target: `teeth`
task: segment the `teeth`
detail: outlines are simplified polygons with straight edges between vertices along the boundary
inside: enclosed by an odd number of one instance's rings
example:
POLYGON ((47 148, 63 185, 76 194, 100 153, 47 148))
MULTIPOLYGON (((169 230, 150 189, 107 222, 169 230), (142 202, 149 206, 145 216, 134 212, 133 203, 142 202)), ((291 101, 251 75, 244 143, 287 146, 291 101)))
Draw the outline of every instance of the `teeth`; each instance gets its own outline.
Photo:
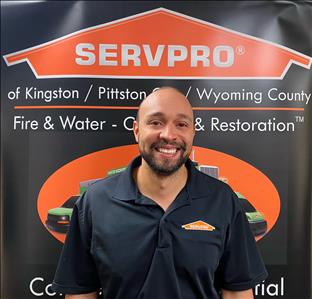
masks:
POLYGON ((171 149, 159 148, 159 150, 158 148, 159 152, 167 154, 172 154, 176 153, 177 149, 171 149))

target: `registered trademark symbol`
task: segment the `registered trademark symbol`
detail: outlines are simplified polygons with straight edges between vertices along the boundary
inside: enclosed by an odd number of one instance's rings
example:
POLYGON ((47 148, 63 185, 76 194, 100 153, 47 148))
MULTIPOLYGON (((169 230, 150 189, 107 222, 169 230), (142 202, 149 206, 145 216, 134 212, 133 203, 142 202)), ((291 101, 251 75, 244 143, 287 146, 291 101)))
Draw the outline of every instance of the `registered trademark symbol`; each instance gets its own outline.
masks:
POLYGON ((243 55, 245 52, 245 47, 241 45, 240 45, 236 47, 236 53, 239 55, 243 55))

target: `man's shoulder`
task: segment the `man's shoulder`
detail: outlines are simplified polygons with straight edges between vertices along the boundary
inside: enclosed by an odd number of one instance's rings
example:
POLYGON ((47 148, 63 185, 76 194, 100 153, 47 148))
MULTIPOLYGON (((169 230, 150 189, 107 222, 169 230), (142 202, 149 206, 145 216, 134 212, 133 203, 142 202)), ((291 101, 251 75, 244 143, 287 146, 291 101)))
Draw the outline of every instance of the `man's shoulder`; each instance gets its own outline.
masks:
POLYGON ((119 187, 119 180, 121 173, 112 176, 96 180, 96 181, 89 185, 87 189, 80 197, 77 201, 76 205, 79 211, 84 214, 87 211, 94 211, 91 213, 98 211, 103 211, 103 209, 110 207, 113 203, 114 195, 119 187))
POLYGON ((119 173, 111 176, 100 179, 99 179, 93 183, 88 187, 87 191, 89 195, 94 194, 106 192, 104 193, 110 193, 114 192, 115 189, 119 182, 119 178, 123 174, 119 173))
POLYGON ((204 173, 199 170, 196 169, 194 173, 192 185, 194 191, 195 190, 200 193, 215 194, 220 192, 230 196, 234 193, 230 186, 228 184, 221 180, 204 173))
POLYGON ((234 209, 236 210, 239 206, 238 202, 239 202, 236 194, 229 184, 221 180, 206 174, 196 169, 196 171, 194 174, 191 190, 193 198, 200 198, 204 199, 204 198, 208 201, 212 201, 216 204, 221 206, 225 209, 231 210, 234 209))

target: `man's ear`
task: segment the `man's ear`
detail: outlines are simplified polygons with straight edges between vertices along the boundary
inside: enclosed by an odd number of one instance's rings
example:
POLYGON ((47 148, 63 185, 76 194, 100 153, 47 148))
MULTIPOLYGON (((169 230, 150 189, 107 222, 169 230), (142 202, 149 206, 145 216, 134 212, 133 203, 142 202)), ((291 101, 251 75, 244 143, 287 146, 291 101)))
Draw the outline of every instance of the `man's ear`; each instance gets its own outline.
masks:
POLYGON ((138 143, 139 127, 138 121, 134 120, 133 123, 133 131, 136 142, 138 143))

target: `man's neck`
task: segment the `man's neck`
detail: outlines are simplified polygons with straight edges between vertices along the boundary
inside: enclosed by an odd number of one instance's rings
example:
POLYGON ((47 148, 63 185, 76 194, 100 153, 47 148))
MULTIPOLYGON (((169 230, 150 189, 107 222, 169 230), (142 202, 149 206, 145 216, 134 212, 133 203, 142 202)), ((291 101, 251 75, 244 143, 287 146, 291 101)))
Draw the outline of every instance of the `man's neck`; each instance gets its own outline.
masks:
POLYGON ((167 209, 185 185, 187 180, 188 174, 187 168, 183 165, 182 167, 172 174, 168 176, 162 176, 158 174, 150 168, 146 162, 142 158, 142 164, 135 170, 133 175, 138 187, 139 191, 144 195, 152 199, 165 210, 167 209))

